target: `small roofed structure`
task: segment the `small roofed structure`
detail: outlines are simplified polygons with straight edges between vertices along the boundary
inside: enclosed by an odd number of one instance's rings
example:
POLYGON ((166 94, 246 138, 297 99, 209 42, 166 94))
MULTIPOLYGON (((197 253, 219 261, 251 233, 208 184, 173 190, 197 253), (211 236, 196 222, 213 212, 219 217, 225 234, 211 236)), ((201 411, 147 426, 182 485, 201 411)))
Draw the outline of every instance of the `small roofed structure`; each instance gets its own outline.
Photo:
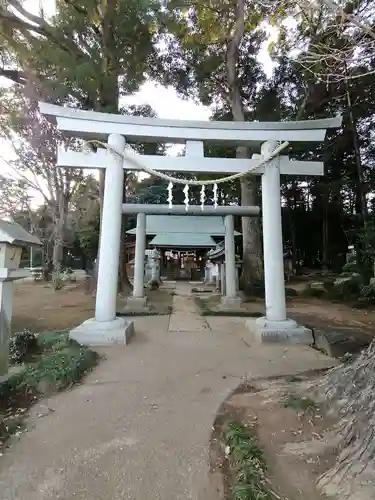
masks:
POLYGON ((25 230, 23 227, 16 223, 0 219, 0 243, 8 243, 12 245, 24 247, 25 246, 34 246, 38 247, 42 246, 41 241, 36 236, 32 235, 25 230))
MULTIPOLYGON (((223 239, 225 235, 224 217, 220 216, 169 215, 146 215, 146 233, 148 241, 148 246, 160 249, 162 254, 161 259, 162 274, 165 278, 174 279, 203 279, 205 272, 205 256, 207 251, 215 248, 223 239)), ((130 229, 127 234, 136 234, 136 229, 130 229)), ((235 231, 233 235, 238 236, 242 233, 235 231)))
POLYGON ((8 369, 9 350, 8 345, 11 332, 12 304, 12 281, 29 276, 29 271, 24 269, 19 269, 23 247, 32 246, 37 247, 42 246, 41 241, 36 237, 30 234, 18 224, 3 220, 0 220, 0 378, 7 375, 8 369))

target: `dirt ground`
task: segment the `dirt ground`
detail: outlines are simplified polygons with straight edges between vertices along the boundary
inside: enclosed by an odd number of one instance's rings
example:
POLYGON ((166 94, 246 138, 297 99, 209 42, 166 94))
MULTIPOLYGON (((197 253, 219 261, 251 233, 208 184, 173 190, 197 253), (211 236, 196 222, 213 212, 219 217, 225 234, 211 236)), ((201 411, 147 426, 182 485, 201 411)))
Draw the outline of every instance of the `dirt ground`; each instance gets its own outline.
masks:
MULTIPOLYGON (((317 329, 321 328, 324 329, 328 324, 332 326, 349 327, 355 329, 359 329, 374 337, 375 333, 375 309, 354 309, 344 304, 334 303, 328 301, 312 298, 293 297, 287 300, 287 312, 289 317, 302 324, 306 324, 317 329)), ((255 299, 241 304, 241 310, 256 313, 265 314, 264 299, 255 299)), ((211 296, 207 293, 201 296, 204 300, 208 300, 212 309, 220 303, 220 297, 217 295, 211 296)))
MULTIPOLYGON (((93 316, 95 304, 95 299, 92 295, 85 292, 85 287, 82 283, 66 285, 63 289, 55 292, 48 284, 37 282, 16 282, 14 286, 13 301, 12 332, 16 332, 24 329, 28 329, 34 332, 51 331, 57 331, 74 327, 93 316)), ((148 294, 151 305, 160 310, 169 306, 173 299, 167 292, 151 291, 148 294)), ((118 297, 118 311, 124 307, 124 298, 118 297)))
POLYGON ((331 468, 334 464, 337 456, 337 438, 333 430, 335 422, 326 416, 318 406, 307 409, 284 407, 284 401, 293 394, 301 394, 301 383, 302 377, 299 381, 289 382, 285 379, 260 382, 251 387, 240 389, 223 404, 220 410, 214 427, 210 453, 212 473, 222 470, 223 491, 225 500, 232 500, 231 487, 233 483, 233 472, 230 468, 228 459, 223 452, 225 445, 222 441, 223 431, 227 422, 241 421, 245 425, 255 426, 260 446, 264 453, 268 469, 266 488, 273 493, 274 497, 280 500, 321 500, 322 494, 316 487, 316 482, 320 475, 331 468))
MULTIPOLYGON (((95 300, 91 295, 86 293, 83 284, 71 284, 56 292, 47 284, 36 282, 16 282, 14 286, 12 330, 17 331, 27 328, 33 331, 43 331, 64 329, 76 326, 93 315, 95 300)), ((375 332, 375 310, 356 310, 342 304, 337 304, 317 299, 293 298, 286 303, 289 316, 304 324, 308 324, 315 328, 323 328, 329 323, 334 325, 357 328, 373 336, 375 332)), ((159 309, 170 306, 173 297, 166 291, 149 292, 149 297, 152 304, 159 309)), ((243 303, 241 307, 250 312, 264 312, 264 299, 259 300, 243 303)), ((221 299, 217 296, 212 296, 208 298, 213 305, 221 299)), ((119 298, 119 310, 124 303, 124 299, 119 298)))

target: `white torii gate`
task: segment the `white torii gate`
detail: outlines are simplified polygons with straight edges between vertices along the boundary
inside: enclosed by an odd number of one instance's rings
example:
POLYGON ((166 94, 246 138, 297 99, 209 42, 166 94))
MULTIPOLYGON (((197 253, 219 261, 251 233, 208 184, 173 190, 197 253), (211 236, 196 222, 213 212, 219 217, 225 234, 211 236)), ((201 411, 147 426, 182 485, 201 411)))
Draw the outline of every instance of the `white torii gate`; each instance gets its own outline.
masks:
POLYGON ((286 318, 280 191, 280 175, 324 175, 324 165, 320 162, 294 161, 285 156, 277 156, 263 166, 264 162, 278 147, 279 141, 298 142, 323 142, 328 128, 341 127, 341 117, 308 121, 280 122, 212 122, 156 119, 78 110, 44 103, 40 103, 40 111, 56 123, 58 128, 65 136, 94 140, 107 141, 108 149, 99 149, 95 152, 87 153, 59 150, 58 165, 62 167, 81 168, 106 168, 106 177, 100 240, 100 255, 95 317, 87 321, 71 332, 71 336, 83 344, 125 343, 133 331, 133 324, 125 319, 116 317, 116 304, 122 206, 123 170, 133 170, 137 167, 124 156, 126 140, 186 144, 186 157, 178 157, 139 155, 139 164, 158 171, 234 174, 239 172, 262 175, 262 205, 266 317, 255 320, 248 320, 247 324, 254 337, 263 341, 283 341, 311 343, 312 338, 311 331, 286 318), (204 141, 248 146, 261 151, 251 159, 204 158, 204 141))

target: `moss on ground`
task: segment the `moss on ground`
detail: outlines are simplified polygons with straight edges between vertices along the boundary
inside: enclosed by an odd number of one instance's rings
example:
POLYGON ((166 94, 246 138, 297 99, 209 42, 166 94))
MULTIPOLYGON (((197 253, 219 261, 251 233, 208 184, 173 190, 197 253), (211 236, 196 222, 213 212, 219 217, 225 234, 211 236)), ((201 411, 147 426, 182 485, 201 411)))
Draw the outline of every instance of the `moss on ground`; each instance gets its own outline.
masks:
POLYGON ((318 406, 313 400, 308 397, 303 396, 294 394, 287 394, 284 399, 283 404, 285 408, 290 408, 295 410, 305 412, 317 410, 318 406))
POLYGON ((80 382, 83 376, 98 363, 99 357, 94 351, 69 339, 69 331, 65 330, 61 332, 46 332, 38 335, 37 352, 33 351, 31 360, 25 363, 22 368, 0 383, 0 446, 4 444, 10 436, 20 430, 28 407, 45 394, 50 394, 70 387, 80 382))
POLYGON ((116 312, 117 316, 131 317, 135 317, 140 316, 140 317, 147 316, 145 317, 152 316, 163 316, 172 314, 173 310, 173 309, 172 305, 168 305, 170 306, 167 306, 163 309, 158 309, 150 307, 150 309, 148 310, 131 311, 131 310, 124 312, 120 312, 122 311, 116 312))
POLYGON ((197 306, 202 316, 210 316, 243 317, 251 317, 256 318, 264 316, 261 312, 257 312, 249 311, 245 309, 229 310, 221 310, 217 308, 218 303, 212 300, 217 298, 215 297, 203 298, 195 295, 194 299, 197 306))
POLYGON ((231 488, 233 500, 270 500, 273 498, 266 486, 266 476, 267 466, 261 449, 257 439, 255 427, 245 427, 242 423, 236 422, 229 422, 224 434, 226 449, 231 469, 233 473, 233 483, 231 488))

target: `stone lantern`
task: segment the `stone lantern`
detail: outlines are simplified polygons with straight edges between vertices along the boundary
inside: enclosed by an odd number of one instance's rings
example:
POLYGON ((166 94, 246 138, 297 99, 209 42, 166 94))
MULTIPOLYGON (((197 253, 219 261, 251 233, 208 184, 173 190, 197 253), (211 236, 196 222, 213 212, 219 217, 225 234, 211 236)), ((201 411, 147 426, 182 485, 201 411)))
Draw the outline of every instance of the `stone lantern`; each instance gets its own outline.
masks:
POLYGON ((38 238, 30 234, 19 225, 6 221, 0 219, 0 378, 6 376, 8 372, 9 356, 8 345, 11 332, 12 304, 12 281, 30 276, 30 271, 25 269, 19 268, 23 248, 29 246, 40 247, 42 244, 38 238))

